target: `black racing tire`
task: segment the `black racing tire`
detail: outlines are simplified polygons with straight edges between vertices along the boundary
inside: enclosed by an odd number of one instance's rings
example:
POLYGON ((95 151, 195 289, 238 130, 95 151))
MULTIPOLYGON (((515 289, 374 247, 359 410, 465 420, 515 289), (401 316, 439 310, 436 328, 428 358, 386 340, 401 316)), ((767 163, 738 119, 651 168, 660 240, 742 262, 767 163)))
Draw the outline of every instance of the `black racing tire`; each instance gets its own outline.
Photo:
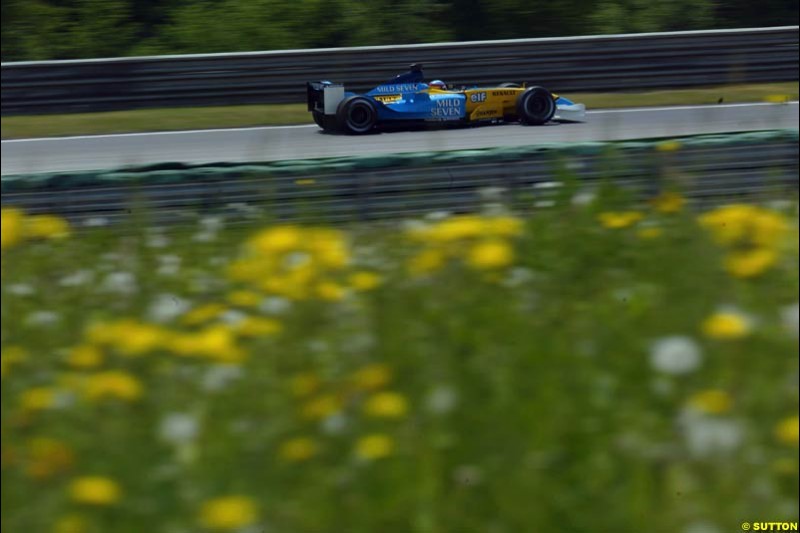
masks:
POLYGON ((312 116, 316 124, 325 131, 336 131, 336 117, 332 116, 327 116, 323 113, 319 111, 313 110, 312 112, 312 116))
POLYGON ((318 111, 314 110, 312 112, 312 116, 314 121, 319 127, 324 129, 324 114, 318 111))
POLYGON ((527 89, 518 97, 516 107, 518 117, 522 123, 532 125, 541 125, 546 123, 552 119, 556 111, 556 105, 555 100, 550 92, 546 88, 535 86, 527 89))
POLYGON ((504 88, 521 88, 521 85, 517 83, 509 82, 504 82, 506 83, 502 83, 497 87, 504 88))
POLYGON ((374 127, 377 122, 377 110, 373 101, 368 98, 361 96, 351 96, 340 103, 337 109, 336 120, 338 127, 343 131, 350 134, 365 134, 370 132, 374 127))

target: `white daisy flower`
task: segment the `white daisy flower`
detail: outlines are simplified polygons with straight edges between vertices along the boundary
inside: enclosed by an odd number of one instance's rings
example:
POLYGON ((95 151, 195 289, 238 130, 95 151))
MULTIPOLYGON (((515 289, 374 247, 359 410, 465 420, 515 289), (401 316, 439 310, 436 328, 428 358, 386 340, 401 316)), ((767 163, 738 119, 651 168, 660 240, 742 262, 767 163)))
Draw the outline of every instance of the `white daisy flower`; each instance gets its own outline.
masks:
POLYGON ((656 370, 667 374, 678 375, 689 373, 697 369, 702 361, 700 348, 694 340, 686 336, 669 336, 658 339, 651 345, 650 360, 652 367, 656 370))

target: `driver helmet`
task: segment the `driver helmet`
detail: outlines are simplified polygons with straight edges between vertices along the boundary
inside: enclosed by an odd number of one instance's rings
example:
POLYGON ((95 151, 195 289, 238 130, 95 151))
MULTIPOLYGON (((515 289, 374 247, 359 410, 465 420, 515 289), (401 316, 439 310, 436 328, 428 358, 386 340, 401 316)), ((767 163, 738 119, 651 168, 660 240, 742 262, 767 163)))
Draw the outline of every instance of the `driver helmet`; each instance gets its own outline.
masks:
POLYGON ((436 88, 442 90, 446 90, 447 88, 446 84, 443 81, 439 80, 434 80, 429 83, 429 87, 436 88))

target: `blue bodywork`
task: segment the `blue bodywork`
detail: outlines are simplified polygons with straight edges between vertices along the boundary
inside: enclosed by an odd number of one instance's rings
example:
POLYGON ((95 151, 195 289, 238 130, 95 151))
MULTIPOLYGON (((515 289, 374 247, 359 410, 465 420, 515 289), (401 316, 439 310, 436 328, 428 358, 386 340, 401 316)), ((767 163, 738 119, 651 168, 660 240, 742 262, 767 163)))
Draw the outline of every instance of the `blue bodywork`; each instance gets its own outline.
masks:
MULTIPOLYGON (((467 121, 466 94, 455 92, 441 93, 437 91, 431 92, 428 84, 424 82, 423 72, 414 65, 410 71, 403 73, 363 94, 345 91, 344 98, 358 95, 370 98, 375 104, 378 116, 378 123, 409 120, 416 121, 467 121)), ((574 102, 559 96, 556 101, 557 106, 571 106, 574 102)), ((324 80, 321 84, 326 85, 331 83, 324 80)))

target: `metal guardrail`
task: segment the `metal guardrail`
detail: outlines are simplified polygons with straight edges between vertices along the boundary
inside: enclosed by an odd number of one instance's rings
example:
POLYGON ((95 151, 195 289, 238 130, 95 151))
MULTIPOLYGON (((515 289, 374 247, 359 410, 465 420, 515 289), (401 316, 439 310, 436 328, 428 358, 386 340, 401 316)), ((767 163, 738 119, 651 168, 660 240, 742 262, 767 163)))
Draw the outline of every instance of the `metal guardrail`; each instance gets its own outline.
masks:
POLYGON ((31 213, 59 213, 78 226, 92 224, 100 217, 111 223, 129 218, 133 206, 147 208, 149 220, 175 227, 183 220, 189 222, 198 212, 230 214, 232 220, 246 222, 248 212, 258 218, 268 216, 280 220, 339 222, 387 219, 420 215, 436 211, 466 212, 478 209, 485 200, 482 193, 488 188, 501 188, 499 199, 511 207, 521 210, 547 206, 559 188, 552 186, 555 175, 567 173, 579 180, 581 187, 592 188, 608 178, 644 197, 655 195, 665 183, 677 184, 695 204, 714 204, 734 198, 785 198, 798 192, 798 142, 786 139, 780 141, 710 146, 687 146, 676 152, 655 152, 650 148, 635 148, 595 155, 573 155, 562 158, 546 152, 534 154, 524 160, 469 164, 441 164, 416 167, 369 169, 320 175, 286 176, 245 176, 221 181, 200 179, 171 184, 130 186, 88 187, 30 192, 7 192, 2 195, 2 206, 15 205, 31 213))
POLYGON ((443 79, 455 86, 520 81, 539 83, 557 92, 596 91, 703 86, 733 83, 790 81, 798 79, 798 26, 784 27, 472 42, 221 54, 6 63, 2 64, 2 115, 54 112, 98 111, 158 107, 303 102, 305 81, 326 79, 342 82, 355 91, 368 89, 404 70, 411 63, 424 63, 428 76, 443 79))

